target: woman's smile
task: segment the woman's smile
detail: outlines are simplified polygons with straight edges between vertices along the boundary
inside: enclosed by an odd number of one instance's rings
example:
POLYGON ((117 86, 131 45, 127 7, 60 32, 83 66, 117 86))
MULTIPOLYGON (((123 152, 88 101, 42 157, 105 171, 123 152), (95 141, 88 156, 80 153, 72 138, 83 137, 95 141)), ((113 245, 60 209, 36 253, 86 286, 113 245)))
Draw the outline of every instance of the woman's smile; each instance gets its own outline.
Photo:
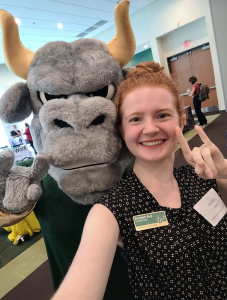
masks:
POLYGON ((141 145, 146 147, 148 148, 152 148, 150 149, 159 147, 167 140, 165 139, 156 139, 158 140, 146 141, 140 142, 141 145))

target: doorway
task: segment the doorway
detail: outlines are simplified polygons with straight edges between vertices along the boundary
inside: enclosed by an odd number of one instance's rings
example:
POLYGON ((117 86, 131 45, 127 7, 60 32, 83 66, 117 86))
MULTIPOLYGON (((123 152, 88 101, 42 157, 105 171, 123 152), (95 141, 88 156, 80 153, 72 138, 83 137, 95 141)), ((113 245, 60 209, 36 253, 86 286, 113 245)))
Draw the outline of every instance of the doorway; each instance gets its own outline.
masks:
POLYGON ((210 111, 218 109, 218 101, 216 91, 214 73, 209 44, 206 44, 184 52, 168 58, 167 59, 170 73, 174 74, 177 78, 179 83, 179 89, 182 99, 184 102, 184 106, 190 106, 192 110, 194 110, 192 98, 187 95, 187 89, 192 90, 192 86, 188 81, 191 76, 195 76, 200 83, 208 85, 210 89, 209 97, 206 101, 202 102, 202 111, 210 111))

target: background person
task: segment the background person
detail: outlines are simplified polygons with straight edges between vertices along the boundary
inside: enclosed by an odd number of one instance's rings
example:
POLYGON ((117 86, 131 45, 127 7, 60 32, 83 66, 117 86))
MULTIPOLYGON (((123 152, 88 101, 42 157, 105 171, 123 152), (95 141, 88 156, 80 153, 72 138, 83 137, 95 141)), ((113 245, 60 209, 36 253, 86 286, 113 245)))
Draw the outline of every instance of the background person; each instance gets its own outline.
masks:
POLYGON ((21 136, 21 132, 18 130, 16 125, 13 125, 13 129, 10 133, 13 138, 21 136))
POLYGON ((216 194, 211 199, 211 213, 220 208, 214 206, 222 202, 217 187, 227 190, 227 163, 218 149, 198 126, 195 128, 205 144, 191 152, 181 132, 184 126, 185 118, 176 82, 170 77, 163 73, 163 68, 153 62, 138 64, 136 69, 131 71, 118 90, 116 98, 116 105, 118 113, 118 125, 123 138, 128 148, 135 158, 134 168, 128 176, 98 202, 91 210, 86 221, 80 246, 74 260, 64 281, 52 300, 69 299, 91 299, 95 300, 102 299, 117 244, 120 248, 128 264, 129 275, 135 298, 140 300, 149 299, 201 299, 225 299, 227 291, 225 258, 227 251, 227 237, 226 233, 227 217, 225 213, 217 220, 217 224, 213 226, 211 218, 203 216, 193 207, 205 197, 211 193, 216 194), (192 165, 173 170, 174 158, 178 140, 182 146, 185 158, 192 165))
POLYGON ((25 123, 25 128, 26 128, 23 134, 26 135, 26 139, 31 146, 34 150, 35 154, 37 154, 37 152, 33 144, 33 141, 30 130, 30 127, 28 123, 25 123))
POLYGON ((205 116, 201 110, 201 103, 198 98, 199 94, 200 87, 200 83, 198 82, 196 77, 194 76, 193 76, 189 78, 189 82, 193 85, 193 88, 189 96, 193 98, 193 104, 195 111, 197 117, 200 125, 201 126, 207 125, 207 120, 205 116))

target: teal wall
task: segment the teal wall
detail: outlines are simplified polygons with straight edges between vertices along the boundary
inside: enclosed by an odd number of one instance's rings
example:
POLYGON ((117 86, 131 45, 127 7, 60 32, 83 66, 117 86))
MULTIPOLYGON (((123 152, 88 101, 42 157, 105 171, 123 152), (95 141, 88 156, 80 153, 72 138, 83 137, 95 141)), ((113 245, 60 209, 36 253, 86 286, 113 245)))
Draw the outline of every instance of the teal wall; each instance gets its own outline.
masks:
POLYGON ((140 63, 148 61, 153 61, 153 57, 152 52, 150 47, 149 49, 147 49, 137 54, 135 54, 131 61, 125 66, 128 67, 136 67, 137 64, 140 63))

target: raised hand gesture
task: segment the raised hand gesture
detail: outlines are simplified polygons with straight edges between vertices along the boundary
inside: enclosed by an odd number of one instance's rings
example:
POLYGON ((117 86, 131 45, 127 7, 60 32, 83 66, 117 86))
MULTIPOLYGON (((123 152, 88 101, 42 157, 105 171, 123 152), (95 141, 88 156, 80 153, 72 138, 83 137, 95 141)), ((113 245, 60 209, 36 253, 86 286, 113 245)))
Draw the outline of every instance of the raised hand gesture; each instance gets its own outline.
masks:
POLYGON ((40 197, 42 193, 39 183, 48 171, 50 165, 48 156, 44 154, 38 154, 35 158, 33 163, 31 167, 13 166, 14 158, 14 153, 8 150, 1 152, 0 157, 0 210, 4 212, 11 213, 19 213, 24 211, 30 206, 36 202, 40 197))
POLYGON ((215 144, 212 143, 205 133, 199 126, 195 126, 195 130, 196 130, 201 139, 204 144, 202 146, 193 148, 193 150, 191 150, 187 142, 184 137, 180 128, 178 126, 176 129, 176 134, 184 156, 186 160, 189 164, 195 168, 195 171, 198 176, 205 179, 209 179, 213 178, 218 179, 227 179, 227 162, 224 158, 222 154, 215 144))

